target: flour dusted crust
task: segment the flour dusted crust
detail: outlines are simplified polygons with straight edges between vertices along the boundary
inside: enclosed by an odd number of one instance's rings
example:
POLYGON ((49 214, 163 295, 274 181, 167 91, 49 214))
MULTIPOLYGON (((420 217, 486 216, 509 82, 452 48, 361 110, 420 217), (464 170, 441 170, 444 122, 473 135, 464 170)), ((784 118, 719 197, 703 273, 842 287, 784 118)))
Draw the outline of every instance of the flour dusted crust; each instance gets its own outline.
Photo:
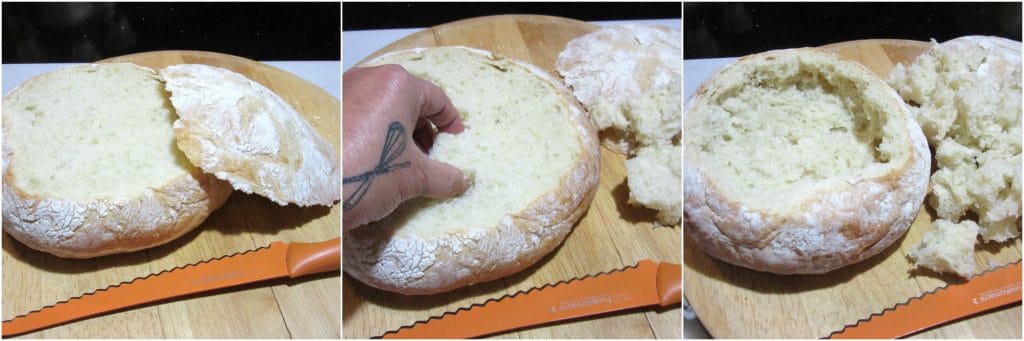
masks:
MULTIPOLYGON (((631 101, 641 97, 648 93, 681 82, 681 39, 679 31, 656 25, 627 24, 605 27, 570 41, 556 59, 556 69, 577 99, 586 107, 601 130, 602 145, 621 153, 629 155, 637 142, 631 131, 638 129, 630 126, 631 101)), ((678 108, 674 112, 678 120, 678 108)))
MULTIPOLYGON (((34 249, 69 258, 87 258, 134 251, 164 244, 186 233, 203 222, 208 215, 222 205, 232 191, 230 185, 194 168, 192 172, 183 174, 158 187, 146 188, 134 196, 100 197, 89 199, 77 199, 52 197, 31 193, 17 185, 17 177, 27 175, 14 172, 11 166, 12 159, 19 151, 11 146, 12 124, 8 115, 24 115, 20 110, 4 105, 4 136, 2 165, 3 183, 2 198, 4 231, 19 241, 34 249)), ((110 64, 76 66, 33 78, 25 84, 74 69, 110 67, 110 64)), ((5 96, 5 103, 27 87, 23 84, 5 96)), ((160 78, 152 69, 131 65, 134 69, 149 73, 155 80, 160 78)))
MULTIPOLYGON (((588 108, 589 114, 601 131, 600 139, 604 146, 614 151, 631 156, 626 162, 630 184, 629 203, 658 210, 658 223, 670 226, 676 225, 680 222, 681 210, 678 190, 673 198, 672 193, 664 188, 672 183, 681 184, 680 164, 657 165, 653 155, 664 153, 650 153, 642 160, 637 159, 641 151, 664 150, 676 145, 681 128, 681 53, 679 32, 662 26, 628 24, 603 28, 570 41, 556 59, 556 69, 581 103, 588 108)), ((667 163, 671 159, 659 158, 667 163)))
POLYGON ((806 273, 824 273, 865 259, 882 251, 903 235, 916 216, 926 191, 930 156, 924 136, 899 96, 880 79, 861 65, 830 53, 815 49, 798 49, 767 52, 742 58, 735 64, 720 71, 701 86, 686 105, 684 116, 686 138, 692 137, 690 115, 729 93, 730 88, 772 60, 801 60, 807 63, 824 63, 834 69, 821 77, 830 79, 844 77, 857 87, 857 92, 886 111, 889 120, 893 120, 890 141, 881 143, 881 147, 906 156, 883 164, 874 163, 850 176, 831 177, 795 191, 792 197, 775 198, 775 204, 769 207, 752 207, 744 203, 747 198, 730 197, 722 193, 722 183, 707 171, 692 146, 688 144, 684 162, 684 197, 685 233, 708 254, 728 262, 757 270, 783 274, 806 273))
MULTIPOLYGON (((181 236, 202 223, 211 212, 223 204, 232 191, 230 185, 209 175, 200 173, 180 177, 159 188, 146 189, 137 197, 101 198, 90 201, 80 201, 31 195, 8 183, 14 177, 5 166, 3 190, 3 228, 14 238, 34 249, 69 258, 88 258, 140 250, 164 244, 181 236)), ((9 155, 5 149, 4 156, 9 155)))
POLYGON ((235 189, 264 196, 281 205, 292 203, 302 206, 322 205, 330 206, 340 198, 340 166, 336 150, 297 112, 284 100, 264 86, 241 75, 225 69, 197 64, 182 64, 168 67, 161 71, 179 118, 174 124, 178 147, 188 156, 189 160, 204 170, 230 182, 235 189))
MULTIPOLYGON (((486 64, 502 67, 524 69, 543 80, 551 91, 557 92, 566 108, 582 148, 570 171, 562 175, 558 186, 533 200, 520 212, 509 212, 492 228, 475 228, 459 232, 428 236, 414 235, 400 235, 389 230, 394 226, 372 226, 354 229, 345 233, 344 270, 353 277, 374 287, 409 295, 422 295, 442 292, 507 276, 531 265, 558 246, 585 211, 593 198, 598 183, 600 158, 595 128, 580 106, 560 83, 542 70, 526 63, 485 51, 461 47, 454 47, 486 64)), ((373 65, 379 60, 405 55, 416 55, 430 49, 413 49, 383 55, 365 65, 373 65)))

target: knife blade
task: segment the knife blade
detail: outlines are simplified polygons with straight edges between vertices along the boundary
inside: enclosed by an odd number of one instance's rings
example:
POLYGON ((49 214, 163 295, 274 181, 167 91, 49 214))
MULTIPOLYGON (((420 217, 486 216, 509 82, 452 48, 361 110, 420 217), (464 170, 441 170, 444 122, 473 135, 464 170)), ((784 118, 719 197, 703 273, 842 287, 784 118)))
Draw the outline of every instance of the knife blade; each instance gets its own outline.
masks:
POLYGON ((830 334, 829 338, 897 338, 910 335, 934 326, 963 317, 1021 301, 1021 285, 1022 281, 1021 262, 1013 263, 981 274, 964 283, 950 285, 928 292, 863 319, 830 334))
POLYGON ((678 305, 681 301, 681 265, 666 262, 656 263, 650 260, 642 260, 635 266, 546 285, 476 304, 408 325, 384 334, 381 338, 467 338, 483 336, 519 328, 632 308, 657 305, 664 306, 678 305))
POLYGON ((286 243, 278 241, 264 247, 177 267, 114 285, 62 301, 2 322, 2 337, 18 335, 147 303, 244 284, 285 277, 292 278, 340 269, 340 237, 325 241, 312 243, 286 243))

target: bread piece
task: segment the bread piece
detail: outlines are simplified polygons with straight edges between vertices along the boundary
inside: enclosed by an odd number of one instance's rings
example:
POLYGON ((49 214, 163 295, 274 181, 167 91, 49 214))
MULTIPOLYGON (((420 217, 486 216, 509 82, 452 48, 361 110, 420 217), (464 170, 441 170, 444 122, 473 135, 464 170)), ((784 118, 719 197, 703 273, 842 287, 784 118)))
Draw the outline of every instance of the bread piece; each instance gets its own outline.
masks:
POLYGON ((588 110, 602 132, 602 144, 618 152, 631 155, 638 144, 647 145, 653 144, 649 139, 671 140, 680 130, 679 115, 681 96, 681 52, 679 31, 656 25, 628 24, 603 28, 570 41, 556 59, 556 69, 572 89, 575 96, 588 110), (653 126, 642 123, 637 127, 638 120, 644 119, 660 121, 664 124, 653 126), (649 98, 641 103, 632 102, 643 97, 649 98))
POLYGON ((926 191, 930 156, 923 134, 894 90, 862 65, 822 50, 807 48, 766 52, 741 58, 738 62, 717 72, 698 89, 684 112, 684 197, 685 231, 706 253, 728 262, 757 270, 785 274, 827 272, 865 259, 884 250, 905 233, 918 211, 926 191))
POLYGON ((178 146, 193 164, 231 183, 235 189, 264 196, 281 205, 292 203, 302 206, 320 205, 330 206, 340 198, 340 164, 336 149, 327 141, 297 112, 284 100, 264 86, 230 70, 198 64, 183 64, 168 67, 160 72, 167 82, 166 86, 179 117, 173 124, 178 146))
POLYGON ((957 222, 968 217, 979 224, 983 241, 1004 241, 1020 236, 1021 223, 1021 43, 1003 38, 979 36, 967 36, 937 44, 920 56, 908 67, 897 65, 891 75, 890 82, 906 100, 912 104, 911 111, 924 130, 936 153, 938 169, 932 176, 932 190, 928 202, 939 218, 957 222))
MULTIPOLYGON (((615 151, 632 156, 647 146, 659 146, 651 149, 670 148, 681 129, 681 53, 679 32, 662 26, 629 24, 603 28, 569 42, 556 60, 556 69, 572 89, 576 98, 588 108, 591 117, 602 131, 601 138, 603 145, 615 151)), ((630 176, 637 174, 646 178, 630 181, 629 203, 659 210, 659 223, 673 226, 679 222, 681 210, 677 192, 662 188, 649 181, 656 179, 670 183, 681 183, 679 158, 653 157, 654 153, 642 160, 635 161, 630 176), (652 165, 655 160, 673 161, 677 164, 652 165), (667 198, 671 191, 676 193, 677 199, 667 198), (671 177, 670 169, 675 169, 675 178, 671 177)))
POLYGON ((462 116, 466 130, 458 135, 439 133, 429 154, 431 158, 451 164, 475 176, 474 185, 461 196, 445 200, 415 199, 405 203, 384 219, 346 232, 344 236, 344 270, 353 277, 374 287, 406 294, 432 294, 503 277, 528 267, 560 244, 592 201, 599 178, 599 154, 595 127, 565 88, 538 68, 506 57, 463 47, 441 47, 401 51, 383 55, 362 66, 398 63, 413 74, 436 84, 446 93, 462 116))
MULTIPOLYGON (((654 89, 645 93, 638 98, 628 99, 623 107, 623 112, 629 120, 628 132, 636 142, 633 146, 640 147, 661 144, 671 144, 674 137, 680 134, 682 126, 682 111, 681 78, 676 78, 665 86, 654 89)), ((635 148, 628 153, 633 156, 639 148, 635 148)))
POLYGON ((660 224, 668 226, 678 225, 682 215, 681 190, 682 186, 681 179, 682 175, 681 156, 682 150, 681 146, 663 145, 640 147, 636 156, 627 160, 625 164, 627 175, 627 182, 630 194, 629 203, 642 205, 658 211, 657 218, 660 224))
POLYGON ((163 244, 193 229, 224 202, 232 190, 229 185, 193 167, 175 146, 171 123, 176 118, 160 77, 152 70, 129 64, 99 64, 69 67, 33 78, 11 91, 3 100, 3 228, 11 236, 32 248, 63 257, 84 258, 132 251, 163 244))
POLYGON ((966 220, 956 223, 940 218, 933 223, 935 230, 930 231, 916 244, 912 248, 909 255, 915 262, 917 267, 924 267, 940 272, 953 273, 965 278, 969 278, 975 274, 974 246, 979 232, 979 226, 972 221, 966 220))

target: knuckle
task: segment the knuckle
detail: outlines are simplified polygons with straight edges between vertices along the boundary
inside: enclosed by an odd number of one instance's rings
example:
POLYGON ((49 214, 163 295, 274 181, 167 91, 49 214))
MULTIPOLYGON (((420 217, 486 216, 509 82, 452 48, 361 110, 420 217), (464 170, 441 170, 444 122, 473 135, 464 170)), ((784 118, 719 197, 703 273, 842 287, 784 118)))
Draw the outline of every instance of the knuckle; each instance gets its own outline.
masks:
POLYGON ((401 83, 408 83, 409 74, 402 65, 394 64, 386 64, 378 67, 378 71, 382 73, 385 78, 401 83))

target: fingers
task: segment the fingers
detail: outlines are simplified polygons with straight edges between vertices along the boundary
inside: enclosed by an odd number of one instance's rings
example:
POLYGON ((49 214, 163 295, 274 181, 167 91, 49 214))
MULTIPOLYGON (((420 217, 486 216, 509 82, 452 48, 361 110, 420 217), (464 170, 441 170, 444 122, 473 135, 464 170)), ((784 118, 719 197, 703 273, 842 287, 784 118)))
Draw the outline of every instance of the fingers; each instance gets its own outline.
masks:
POLYGON ((428 153, 433 144, 435 132, 427 119, 420 117, 417 122, 416 127, 413 132, 412 137, 415 143, 424 154, 428 153))
POLYGON ((445 198, 452 197, 463 194, 471 186, 471 180, 459 169, 449 164, 433 160, 428 159, 423 163, 424 179, 424 191, 423 196, 431 198, 445 198))
POLYGON ((464 127, 458 112, 441 89, 429 82, 424 80, 420 80, 421 90, 419 115, 427 119, 435 125, 440 132, 445 132, 455 134, 462 132, 464 127))

